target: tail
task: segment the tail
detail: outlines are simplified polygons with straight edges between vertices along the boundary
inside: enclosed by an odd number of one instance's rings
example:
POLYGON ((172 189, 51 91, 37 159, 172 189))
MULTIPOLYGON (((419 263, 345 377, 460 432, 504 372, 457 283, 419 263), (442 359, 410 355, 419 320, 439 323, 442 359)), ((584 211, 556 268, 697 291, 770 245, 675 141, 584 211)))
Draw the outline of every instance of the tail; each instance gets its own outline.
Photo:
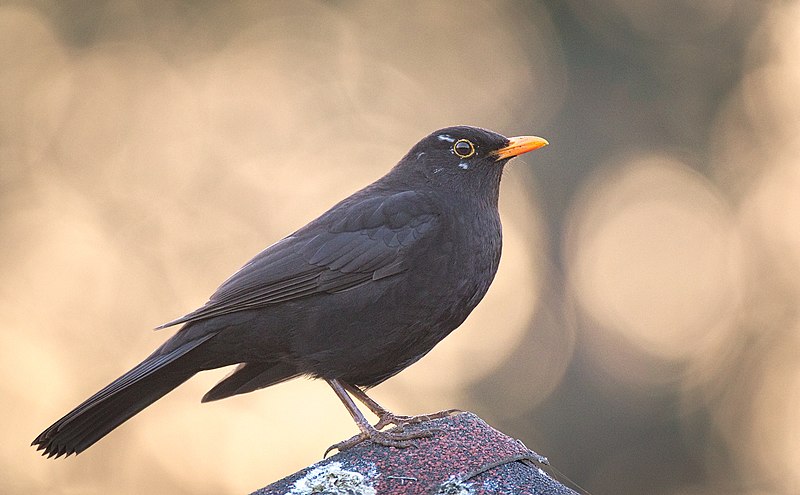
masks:
POLYGON ((214 335, 210 334, 202 338, 185 343, 164 354, 154 354, 85 401, 40 434, 32 443, 48 457, 77 454, 85 450, 124 422, 193 376, 199 369, 195 367, 188 367, 179 359, 214 335))

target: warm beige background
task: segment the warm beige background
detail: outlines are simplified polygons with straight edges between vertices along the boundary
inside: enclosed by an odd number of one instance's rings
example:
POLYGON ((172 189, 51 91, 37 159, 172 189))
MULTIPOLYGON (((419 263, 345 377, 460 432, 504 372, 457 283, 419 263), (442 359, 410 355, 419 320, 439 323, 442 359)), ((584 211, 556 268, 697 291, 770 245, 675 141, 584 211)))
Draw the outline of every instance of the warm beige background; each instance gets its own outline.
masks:
POLYGON ((399 412, 416 413, 451 407, 470 409, 554 459, 559 468, 595 493, 724 493, 797 493, 800 489, 800 144, 800 8, 792 2, 644 2, 605 0, 590 9, 570 2, 224 2, 199 5, 170 2, 6 2, 0 6, 0 368, 0 493, 246 493, 317 460, 328 445, 354 433, 356 427, 324 383, 297 380, 253 394, 201 406, 198 399, 225 371, 199 375, 76 458, 43 460, 28 445, 39 431, 150 352, 171 330, 152 332, 148 329, 197 307, 232 272, 256 252, 305 223, 341 198, 384 173, 415 141, 436 128, 461 123, 485 126, 506 134, 543 134, 553 145, 516 161, 505 176, 502 198, 506 248, 500 272, 490 294, 466 324, 422 361, 376 390, 373 396, 399 412))

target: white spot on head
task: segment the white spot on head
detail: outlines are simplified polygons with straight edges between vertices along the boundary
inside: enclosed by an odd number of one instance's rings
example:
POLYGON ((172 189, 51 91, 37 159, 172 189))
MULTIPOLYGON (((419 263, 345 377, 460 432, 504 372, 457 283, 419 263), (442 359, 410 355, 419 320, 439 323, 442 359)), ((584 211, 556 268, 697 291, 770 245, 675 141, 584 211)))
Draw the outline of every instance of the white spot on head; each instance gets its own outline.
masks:
POLYGON ((460 162, 458 165, 458 167, 464 170, 470 169, 469 168, 469 164, 465 162, 460 162))
POLYGON ((443 169, 444 168, 438 167, 433 170, 434 175, 435 174, 436 174, 440 173, 443 169))
POLYGON ((418 159, 425 155, 425 152, 421 152, 417 154, 417 159, 418 159))
POLYGON ((446 134, 440 134, 442 135, 438 135, 437 138, 442 141, 450 142, 451 143, 455 142, 455 139, 450 136, 446 134))

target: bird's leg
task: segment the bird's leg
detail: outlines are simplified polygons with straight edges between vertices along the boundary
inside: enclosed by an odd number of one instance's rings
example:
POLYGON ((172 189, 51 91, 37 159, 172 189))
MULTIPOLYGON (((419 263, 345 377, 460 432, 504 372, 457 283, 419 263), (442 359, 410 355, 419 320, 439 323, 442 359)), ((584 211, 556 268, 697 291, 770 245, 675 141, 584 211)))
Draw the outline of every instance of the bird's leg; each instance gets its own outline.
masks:
POLYGON ((361 433, 331 446, 326 450, 325 455, 335 448, 341 452, 350 448, 365 440, 370 440, 381 445, 399 448, 404 448, 414 445, 411 440, 428 437, 433 434, 429 431, 408 432, 398 431, 381 431, 372 426, 366 419, 347 392, 344 385, 336 379, 327 379, 327 381, 344 405, 361 431, 361 433))
POLYGON ((345 389, 366 406, 380 419, 375 425, 375 428, 379 430, 390 424, 397 426, 401 431, 405 425, 418 424, 424 422, 449 416, 463 411, 456 409, 449 409, 440 411, 435 413, 412 416, 397 415, 382 406, 370 397, 359 387, 346 383, 342 383, 345 389))

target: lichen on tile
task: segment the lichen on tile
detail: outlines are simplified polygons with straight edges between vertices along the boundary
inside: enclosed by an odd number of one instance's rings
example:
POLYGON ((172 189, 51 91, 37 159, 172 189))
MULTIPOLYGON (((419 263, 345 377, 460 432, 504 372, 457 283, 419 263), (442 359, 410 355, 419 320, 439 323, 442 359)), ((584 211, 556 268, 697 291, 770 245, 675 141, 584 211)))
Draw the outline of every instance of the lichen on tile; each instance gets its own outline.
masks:
POLYGON ((309 495, 318 494, 341 495, 377 495, 376 490, 369 483, 367 478, 361 473, 343 468, 341 462, 332 462, 316 467, 297 480, 293 484, 292 489, 285 495, 309 495))

